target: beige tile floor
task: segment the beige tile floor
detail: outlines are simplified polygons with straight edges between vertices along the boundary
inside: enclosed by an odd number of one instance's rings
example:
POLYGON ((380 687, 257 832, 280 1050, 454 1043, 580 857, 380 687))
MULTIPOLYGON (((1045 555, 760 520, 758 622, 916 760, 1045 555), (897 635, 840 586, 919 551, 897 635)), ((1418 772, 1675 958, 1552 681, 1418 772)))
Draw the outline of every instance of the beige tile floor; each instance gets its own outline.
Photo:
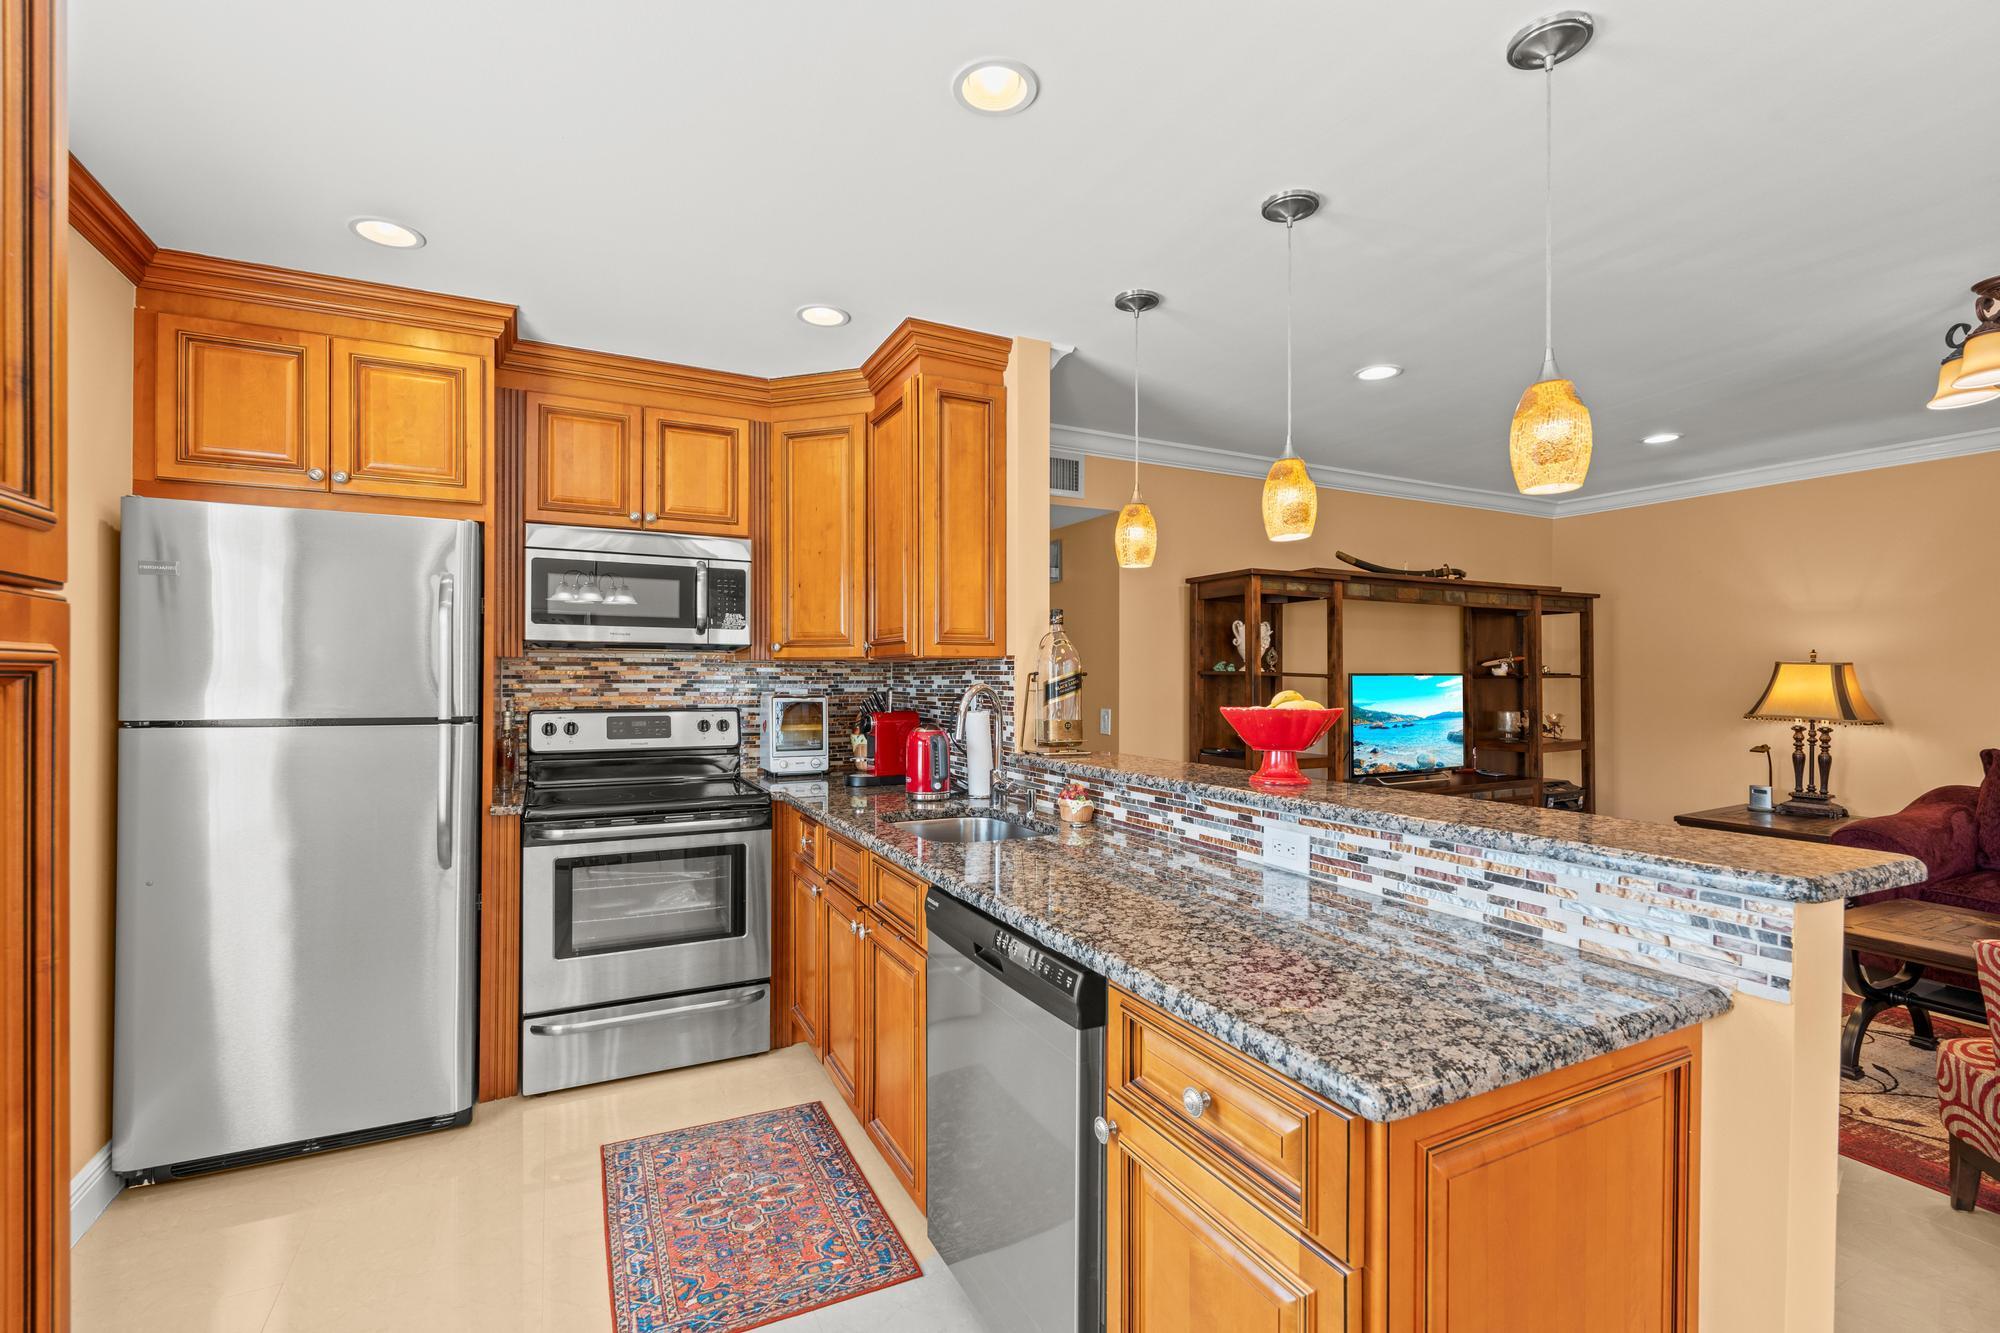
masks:
POLYGON ((930 1247, 921 1216, 806 1048, 534 1098, 482 1105, 467 1128, 123 1193, 72 1252, 75 1333, 110 1331, 261 1333, 478 1330, 482 1333, 596 1333, 611 1327, 602 1216, 599 1149, 603 1143, 812 1100, 825 1103, 865 1174, 927 1274, 918 1281, 855 1299, 777 1326, 802 1332, 979 1329, 969 1307, 930 1247))
MULTIPOLYGON (((219 1333, 397 1332, 606 1333, 610 1323, 600 1203, 599 1148, 607 1142, 810 1100, 824 1101, 871 1183, 926 1271, 925 1278, 772 1326, 802 1333, 976 1333, 980 1325, 925 1238, 923 1221, 809 1053, 798 1047, 765 1056, 478 1108, 472 1126, 459 1130, 123 1194, 72 1253, 75 1332, 215 1330, 219 1333)), ((2000 1215, 1952 1213, 1942 1195, 1853 1162, 1842 1162, 1837 1307, 1839 1330, 1918 1329, 1963 1333, 2000 1328, 2000 1215)))

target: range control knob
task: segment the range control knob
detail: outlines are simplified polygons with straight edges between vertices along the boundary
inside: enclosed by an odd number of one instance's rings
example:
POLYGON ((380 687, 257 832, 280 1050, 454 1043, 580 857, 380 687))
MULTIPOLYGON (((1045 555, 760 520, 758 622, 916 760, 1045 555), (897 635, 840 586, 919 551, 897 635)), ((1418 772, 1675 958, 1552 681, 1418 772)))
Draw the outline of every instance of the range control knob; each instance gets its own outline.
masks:
POLYGON ((717 719, 716 726, 719 731, 727 732, 731 726, 730 722, 727 718, 717 719))
POLYGON ((557 730, 555 722, 546 722, 541 725, 541 733, 546 736, 553 736, 557 730))
POLYGON ((697 723, 697 730, 702 733, 706 733, 710 731, 712 727, 712 723, 709 719, 703 718, 697 723))
POLYGON ((579 726, 575 721, 570 721, 563 724, 563 733, 567 736, 574 736, 578 734, 580 730, 579 726))

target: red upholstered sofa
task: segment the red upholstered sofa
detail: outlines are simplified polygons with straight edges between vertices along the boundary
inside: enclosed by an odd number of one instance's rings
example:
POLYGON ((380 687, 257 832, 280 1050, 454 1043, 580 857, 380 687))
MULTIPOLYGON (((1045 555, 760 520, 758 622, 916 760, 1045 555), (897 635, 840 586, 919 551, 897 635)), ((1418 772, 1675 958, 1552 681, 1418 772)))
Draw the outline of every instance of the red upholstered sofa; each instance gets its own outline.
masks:
POLYGON ((1836 844, 1914 856, 1925 863, 1930 876, 1920 884, 1887 890, 1852 900, 1858 904, 1894 898, 1909 898, 2000 914, 2000 749, 1986 749, 1981 755, 1987 773, 1981 786, 1949 785, 1927 792, 1898 813, 1853 822, 1834 832, 1831 840, 1836 844))

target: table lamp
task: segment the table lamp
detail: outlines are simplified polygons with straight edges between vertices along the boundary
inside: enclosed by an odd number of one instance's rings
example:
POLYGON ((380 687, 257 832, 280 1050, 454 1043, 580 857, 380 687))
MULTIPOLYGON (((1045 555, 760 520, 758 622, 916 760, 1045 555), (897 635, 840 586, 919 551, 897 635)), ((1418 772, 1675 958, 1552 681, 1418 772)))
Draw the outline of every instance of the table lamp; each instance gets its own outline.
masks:
POLYGON ((1815 649, 1807 662, 1777 661, 1763 693, 1745 716, 1750 719, 1792 722, 1794 787, 1790 799, 1776 807, 1779 813, 1806 817, 1845 818, 1849 812, 1831 798, 1830 786, 1832 725, 1882 725, 1885 720, 1864 697, 1852 662, 1819 662, 1815 649))

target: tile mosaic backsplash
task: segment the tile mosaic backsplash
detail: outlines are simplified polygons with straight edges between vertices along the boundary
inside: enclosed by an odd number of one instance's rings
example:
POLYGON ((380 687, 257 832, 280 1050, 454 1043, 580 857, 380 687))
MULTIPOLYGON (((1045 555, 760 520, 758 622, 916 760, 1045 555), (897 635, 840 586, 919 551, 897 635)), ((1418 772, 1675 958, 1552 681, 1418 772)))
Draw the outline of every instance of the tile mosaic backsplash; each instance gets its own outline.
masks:
POLYGON ((1266 852, 1273 828, 1301 827, 1309 835, 1310 875, 1316 888, 1410 904, 1479 922, 1492 930, 1656 968, 1735 991, 1789 1003, 1794 904, 1477 846, 1453 840, 1358 827, 1329 819, 1283 816, 1214 798, 1148 787, 1143 779, 1090 778, 1016 767, 1010 773, 1046 802, 1069 781, 1082 781, 1102 818, 1180 847, 1218 865, 1277 863, 1266 852))

